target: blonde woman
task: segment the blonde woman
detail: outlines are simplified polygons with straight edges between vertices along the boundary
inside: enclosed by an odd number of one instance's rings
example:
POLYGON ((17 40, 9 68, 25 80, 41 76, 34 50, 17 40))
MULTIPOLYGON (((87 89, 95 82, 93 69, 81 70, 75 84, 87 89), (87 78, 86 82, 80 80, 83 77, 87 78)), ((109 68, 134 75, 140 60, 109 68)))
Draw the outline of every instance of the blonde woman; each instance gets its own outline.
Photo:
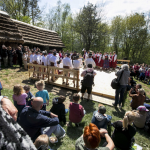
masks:
POLYGON ((114 132, 112 136, 112 139, 116 147, 122 150, 130 150, 130 148, 131 148, 134 141, 134 135, 136 134, 136 130, 132 125, 132 124, 134 121, 136 115, 134 111, 127 111, 124 116, 123 120, 117 121, 113 123, 113 127, 115 128, 114 132))
POLYGON ((13 95, 14 104, 18 110, 18 119, 20 115, 20 114, 22 110, 26 105, 26 101, 27 95, 24 90, 22 86, 20 85, 15 85, 13 89, 14 94, 13 95))

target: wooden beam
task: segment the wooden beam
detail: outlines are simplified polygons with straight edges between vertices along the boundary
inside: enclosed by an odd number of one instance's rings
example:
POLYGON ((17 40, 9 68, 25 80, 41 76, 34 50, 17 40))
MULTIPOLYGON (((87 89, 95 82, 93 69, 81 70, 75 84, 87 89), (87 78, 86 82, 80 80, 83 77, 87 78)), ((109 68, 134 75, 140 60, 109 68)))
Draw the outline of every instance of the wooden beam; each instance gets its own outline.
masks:
POLYGON ((126 62, 130 62, 130 60, 125 60, 117 59, 117 61, 126 62))

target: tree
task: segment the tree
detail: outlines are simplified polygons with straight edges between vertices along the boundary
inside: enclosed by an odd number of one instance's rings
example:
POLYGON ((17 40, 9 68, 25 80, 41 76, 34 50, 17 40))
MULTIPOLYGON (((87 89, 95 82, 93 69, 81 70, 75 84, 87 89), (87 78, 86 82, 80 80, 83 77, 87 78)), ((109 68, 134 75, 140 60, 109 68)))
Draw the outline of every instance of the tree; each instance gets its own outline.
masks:
POLYGON ((87 6, 84 6, 77 15, 77 16, 74 22, 74 29, 77 33, 81 34, 86 50, 89 50, 93 41, 97 34, 98 26, 98 25, 101 20, 102 19, 97 16, 97 6, 90 3, 88 3, 87 6))

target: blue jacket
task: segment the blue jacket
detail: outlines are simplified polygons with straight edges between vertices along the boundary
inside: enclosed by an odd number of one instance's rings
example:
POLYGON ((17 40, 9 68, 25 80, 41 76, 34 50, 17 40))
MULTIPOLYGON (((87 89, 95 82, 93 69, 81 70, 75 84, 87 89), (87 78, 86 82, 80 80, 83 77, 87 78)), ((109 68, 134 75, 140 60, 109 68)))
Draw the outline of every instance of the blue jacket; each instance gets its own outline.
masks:
POLYGON ((26 101, 27 101, 33 97, 34 97, 32 93, 29 91, 27 94, 27 96, 26 101))
POLYGON ((24 107, 24 108, 21 113, 20 116, 18 123, 20 124, 20 125, 27 133, 31 138, 33 142, 35 141, 37 137, 41 134, 41 128, 46 127, 54 126, 59 124, 59 119, 57 117, 53 118, 49 118, 50 116, 50 112, 44 111, 45 110, 40 110, 39 112, 34 109, 31 107, 24 107))
POLYGON ((92 119, 92 121, 90 121, 98 127, 98 129, 103 128, 107 130, 107 126, 108 122, 112 119, 112 117, 108 115, 105 116, 98 112, 99 111, 94 111, 92 119))

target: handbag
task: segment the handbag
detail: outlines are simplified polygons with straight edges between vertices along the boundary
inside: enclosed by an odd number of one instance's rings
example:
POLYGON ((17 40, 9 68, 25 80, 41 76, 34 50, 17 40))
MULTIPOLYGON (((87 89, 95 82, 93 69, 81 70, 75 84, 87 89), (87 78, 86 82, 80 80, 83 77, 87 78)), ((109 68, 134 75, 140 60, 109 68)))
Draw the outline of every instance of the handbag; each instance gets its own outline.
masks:
POLYGON ((111 83, 111 87, 114 89, 118 89, 120 87, 120 83, 119 82, 121 78, 124 71, 122 71, 120 77, 118 81, 118 78, 114 78, 111 83))

